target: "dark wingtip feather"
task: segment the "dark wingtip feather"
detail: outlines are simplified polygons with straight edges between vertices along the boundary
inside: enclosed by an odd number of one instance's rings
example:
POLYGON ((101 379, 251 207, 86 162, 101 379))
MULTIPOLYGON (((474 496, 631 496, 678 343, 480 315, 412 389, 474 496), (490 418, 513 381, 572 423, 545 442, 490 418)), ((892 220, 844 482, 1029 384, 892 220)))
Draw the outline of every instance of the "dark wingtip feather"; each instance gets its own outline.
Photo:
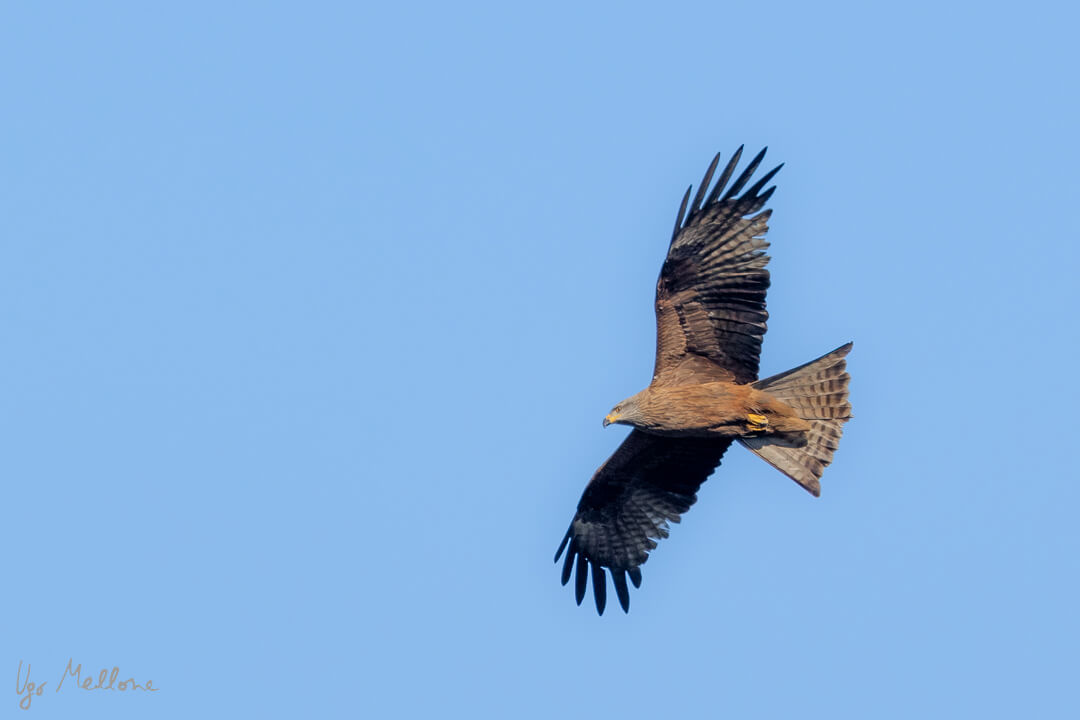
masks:
POLYGON ((592 567, 594 595, 598 614, 602 615, 606 606, 606 575, 602 566, 595 561, 591 562, 592 567))
POLYGON ((672 242, 682 228, 684 217, 692 188, 691 184, 687 189, 682 200, 677 216, 675 225, 672 236, 672 242))
POLYGON ((625 570, 612 569, 612 579, 620 605, 626 614, 629 612, 629 592, 626 580, 626 574, 625 570))
POLYGON ((743 145, 740 146, 729 161, 709 196, 705 204, 711 204, 715 202, 731 177, 744 149, 743 145))
POLYGON ((566 556, 562 572, 561 583, 564 587, 568 583, 573 566, 576 553, 576 539, 571 541, 569 550, 566 556))
POLYGON ((571 537, 572 531, 572 523, 562 540, 554 557, 554 563, 558 563, 560 557, 567 545, 567 544, 571 537))
POLYGON ((642 579, 640 568, 636 567, 629 570, 628 571, 629 576, 635 588, 640 588, 641 583, 642 579))
POLYGON ((583 600, 585 593, 587 581, 587 568, 585 559, 583 554, 578 554, 577 559, 575 582, 575 593, 576 603, 580 606, 583 600))
POLYGON ((755 156, 724 195, 725 200, 729 199, 737 195, 745 184, 756 170, 764 157, 767 150, 767 146, 755 156))
POLYGON ((691 205, 691 216, 701 210, 702 204, 721 156, 720 153, 716 153, 705 174, 691 205))
POLYGON ((753 185, 747 192, 747 196, 757 196, 762 189, 780 170, 785 165, 782 163, 770 171, 753 185))

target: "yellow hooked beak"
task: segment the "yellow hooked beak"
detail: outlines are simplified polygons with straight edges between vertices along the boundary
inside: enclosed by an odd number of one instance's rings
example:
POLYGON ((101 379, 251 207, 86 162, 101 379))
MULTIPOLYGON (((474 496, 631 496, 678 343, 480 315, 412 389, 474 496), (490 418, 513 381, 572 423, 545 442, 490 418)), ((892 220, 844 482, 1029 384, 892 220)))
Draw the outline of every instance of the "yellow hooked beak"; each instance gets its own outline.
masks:
POLYGON ((604 418, 603 425, 605 428, 609 425, 616 422, 620 417, 620 416, 614 413, 610 413, 604 418))

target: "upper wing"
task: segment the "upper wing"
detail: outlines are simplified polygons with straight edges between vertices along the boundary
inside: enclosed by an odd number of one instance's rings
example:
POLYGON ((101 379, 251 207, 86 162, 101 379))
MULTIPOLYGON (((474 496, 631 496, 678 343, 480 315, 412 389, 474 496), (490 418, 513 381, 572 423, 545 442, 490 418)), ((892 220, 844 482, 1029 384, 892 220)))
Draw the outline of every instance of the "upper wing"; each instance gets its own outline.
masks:
POLYGON ((591 479, 579 503, 577 512, 555 556, 556 563, 565 549, 567 554, 562 574, 562 584, 568 583, 576 559, 576 600, 580 606, 587 582, 587 564, 592 566, 595 601, 601 615, 606 604, 606 578, 603 567, 609 568, 621 606, 627 613, 629 608, 628 574, 635 587, 640 587, 641 577, 639 566, 645 562, 657 539, 668 537, 668 522, 678 523, 695 501, 698 488, 713 471, 732 441, 723 439, 663 437, 634 430, 591 479))
POLYGON ((767 173, 742 195, 738 195, 765 156, 763 149, 729 187, 725 188, 741 156, 741 146, 726 166, 707 198, 706 193, 721 155, 715 156, 688 210, 689 187, 680 207, 669 251, 658 280, 655 307, 657 316, 658 334, 654 381, 679 381, 680 373, 705 373, 742 384, 757 379, 760 350, 768 315, 764 304, 769 281, 766 233, 770 210, 760 212, 776 187, 761 191, 782 165, 767 173))

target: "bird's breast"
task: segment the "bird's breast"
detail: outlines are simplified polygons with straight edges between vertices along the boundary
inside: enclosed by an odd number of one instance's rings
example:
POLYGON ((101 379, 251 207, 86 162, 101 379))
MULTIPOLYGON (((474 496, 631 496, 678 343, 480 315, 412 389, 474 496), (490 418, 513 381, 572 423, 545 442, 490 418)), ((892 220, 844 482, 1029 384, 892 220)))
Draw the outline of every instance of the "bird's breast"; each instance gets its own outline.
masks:
POLYGON ((650 388, 639 402, 642 417, 640 423, 634 423, 641 429, 658 434, 682 436, 738 436, 746 434, 747 417, 753 409, 750 402, 752 391, 751 386, 722 382, 711 382, 700 384, 650 388))

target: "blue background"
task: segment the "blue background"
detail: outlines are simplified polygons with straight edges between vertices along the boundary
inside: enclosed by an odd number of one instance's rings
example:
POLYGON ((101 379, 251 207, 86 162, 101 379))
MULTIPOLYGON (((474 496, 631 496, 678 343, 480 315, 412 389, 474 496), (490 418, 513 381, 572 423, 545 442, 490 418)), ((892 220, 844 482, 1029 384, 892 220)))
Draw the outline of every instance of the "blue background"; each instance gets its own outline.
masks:
POLYGON ((502 4, 192 3, 175 4, 9 4, 0 16, 0 408, 0 473, 3 479, 2 716, 22 716, 13 687, 20 660, 47 686, 26 716, 51 717, 960 717, 1074 717, 1078 642, 1077 311, 1078 14, 1063 3, 908 3, 873 9, 861 3, 502 4), (718 149, 728 156, 740 143, 785 163, 772 204, 773 283, 762 373, 777 373, 851 340, 854 414, 818 501, 744 450, 733 447, 689 514, 649 561, 629 615, 576 607, 550 561, 587 479, 627 432, 600 424, 611 405, 647 384, 653 363, 652 290, 680 198, 718 149), (54 690, 69 657, 94 673, 104 666, 162 688, 154 695, 54 690))

